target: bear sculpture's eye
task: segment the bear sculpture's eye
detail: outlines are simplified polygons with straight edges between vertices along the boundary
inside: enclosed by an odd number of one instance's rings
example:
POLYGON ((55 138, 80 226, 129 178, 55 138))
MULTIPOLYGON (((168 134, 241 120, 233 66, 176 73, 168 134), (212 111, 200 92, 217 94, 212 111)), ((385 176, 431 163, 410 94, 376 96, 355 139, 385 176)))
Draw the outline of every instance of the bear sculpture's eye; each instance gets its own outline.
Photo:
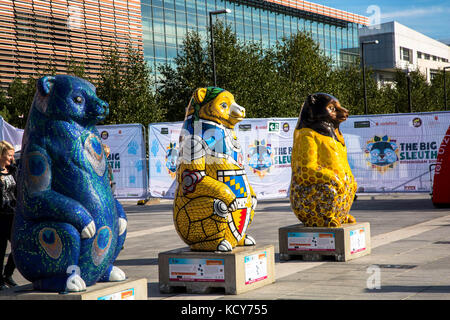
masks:
POLYGON ((73 99, 75 103, 82 103, 83 99, 81 96, 75 96, 77 97, 73 97, 75 98, 73 99))
POLYGON ((224 101, 221 105, 223 109, 227 109, 228 107, 227 103, 225 102, 224 101))

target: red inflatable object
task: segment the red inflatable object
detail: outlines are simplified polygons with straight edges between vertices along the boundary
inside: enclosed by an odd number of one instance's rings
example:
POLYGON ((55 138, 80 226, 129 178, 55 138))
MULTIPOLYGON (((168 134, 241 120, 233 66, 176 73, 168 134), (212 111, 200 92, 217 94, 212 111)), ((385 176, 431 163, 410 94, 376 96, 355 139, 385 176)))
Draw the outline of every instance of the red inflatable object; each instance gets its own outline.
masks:
POLYGON ((444 137, 439 149, 437 159, 435 170, 432 194, 432 201, 435 206, 440 207, 450 207, 450 125, 444 137))

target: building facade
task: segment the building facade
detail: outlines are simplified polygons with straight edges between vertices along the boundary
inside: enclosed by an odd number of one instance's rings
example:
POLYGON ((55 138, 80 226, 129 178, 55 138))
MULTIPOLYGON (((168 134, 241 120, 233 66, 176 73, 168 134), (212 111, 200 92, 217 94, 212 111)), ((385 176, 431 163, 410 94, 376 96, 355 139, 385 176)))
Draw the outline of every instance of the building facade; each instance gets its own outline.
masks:
POLYGON ((231 9, 230 13, 213 16, 216 19, 222 19, 226 24, 230 24, 238 38, 245 41, 259 41, 265 47, 271 46, 283 37, 302 31, 310 32, 312 36, 320 45, 325 54, 330 57, 336 65, 344 65, 348 63, 354 63, 359 55, 358 46, 358 30, 361 25, 368 25, 368 18, 358 15, 305 1, 294 0, 141 0, 144 53, 146 59, 157 77, 157 66, 166 63, 172 64, 187 32, 194 30, 198 32, 205 41, 209 41, 207 29, 209 22, 209 12, 214 10, 231 9))
POLYGON ((5 88, 18 76, 25 79, 53 68, 58 73, 64 73, 70 61, 84 62, 86 74, 92 78, 98 77, 104 52, 112 46, 117 46, 121 50, 125 50, 128 44, 132 44, 136 48, 142 48, 142 33, 140 0, 0 0, 0 76, 1 86, 5 88))
POLYGON ((450 47, 441 42, 428 37, 397 22, 393 21, 368 28, 360 28, 360 42, 365 41, 379 40, 379 45, 369 45, 365 46, 365 63, 373 69, 379 85, 390 84, 393 80, 396 69, 403 69, 405 72, 419 70, 426 78, 430 82, 437 73, 442 71, 443 67, 450 66, 450 47))

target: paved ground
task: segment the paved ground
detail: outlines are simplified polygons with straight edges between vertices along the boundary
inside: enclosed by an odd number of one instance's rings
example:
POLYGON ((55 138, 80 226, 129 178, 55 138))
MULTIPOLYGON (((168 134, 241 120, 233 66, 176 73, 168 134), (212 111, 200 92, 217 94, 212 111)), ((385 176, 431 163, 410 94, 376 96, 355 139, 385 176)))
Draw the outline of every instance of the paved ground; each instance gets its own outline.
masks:
MULTIPOLYGON (((176 233, 172 223, 172 203, 165 200, 158 204, 139 206, 134 203, 123 202, 129 221, 127 238, 124 249, 115 264, 123 269, 130 278, 147 277, 149 300, 246 300, 307 299, 322 300, 357 300, 450 299, 450 209, 434 209, 428 194, 412 194, 414 195, 359 196, 352 208, 351 212, 359 222, 369 222, 371 226, 372 254, 346 262, 323 261, 317 262, 310 262, 299 260, 280 262, 278 255, 278 228, 298 223, 297 217, 291 212, 288 199, 273 201, 259 201, 254 221, 248 232, 256 239, 258 244, 274 244, 276 253, 275 260, 276 283, 239 295, 225 295, 221 292, 207 295, 201 295, 181 293, 169 294, 160 294, 158 284, 158 253, 186 246, 176 233), (370 289, 370 285, 378 284, 370 281, 376 273, 379 277, 379 288, 370 289)), ((29 283, 16 271, 14 277, 19 284, 29 283)))

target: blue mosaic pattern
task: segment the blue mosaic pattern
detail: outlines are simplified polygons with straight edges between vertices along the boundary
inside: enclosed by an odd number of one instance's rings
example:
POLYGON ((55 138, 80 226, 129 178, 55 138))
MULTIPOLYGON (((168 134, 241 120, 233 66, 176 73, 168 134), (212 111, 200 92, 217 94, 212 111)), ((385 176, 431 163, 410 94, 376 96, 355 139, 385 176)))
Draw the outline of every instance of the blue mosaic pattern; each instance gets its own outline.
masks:
POLYGON ((67 279, 76 269, 87 286, 93 285, 98 281, 108 281, 113 263, 123 247, 126 236, 126 231, 119 235, 119 218, 126 220, 125 212, 119 202, 114 198, 109 185, 105 156, 100 137, 95 125, 109 114, 108 104, 97 97, 94 85, 82 79, 65 75, 42 77, 37 83, 37 91, 28 118, 24 133, 18 181, 18 202, 12 234, 12 250, 17 268, 28 281, 32 282, 35 289, 56 292, 65 291, 67 279), (95 222, 95 234, 86 235, 83 231, 91 222, 95 222))

